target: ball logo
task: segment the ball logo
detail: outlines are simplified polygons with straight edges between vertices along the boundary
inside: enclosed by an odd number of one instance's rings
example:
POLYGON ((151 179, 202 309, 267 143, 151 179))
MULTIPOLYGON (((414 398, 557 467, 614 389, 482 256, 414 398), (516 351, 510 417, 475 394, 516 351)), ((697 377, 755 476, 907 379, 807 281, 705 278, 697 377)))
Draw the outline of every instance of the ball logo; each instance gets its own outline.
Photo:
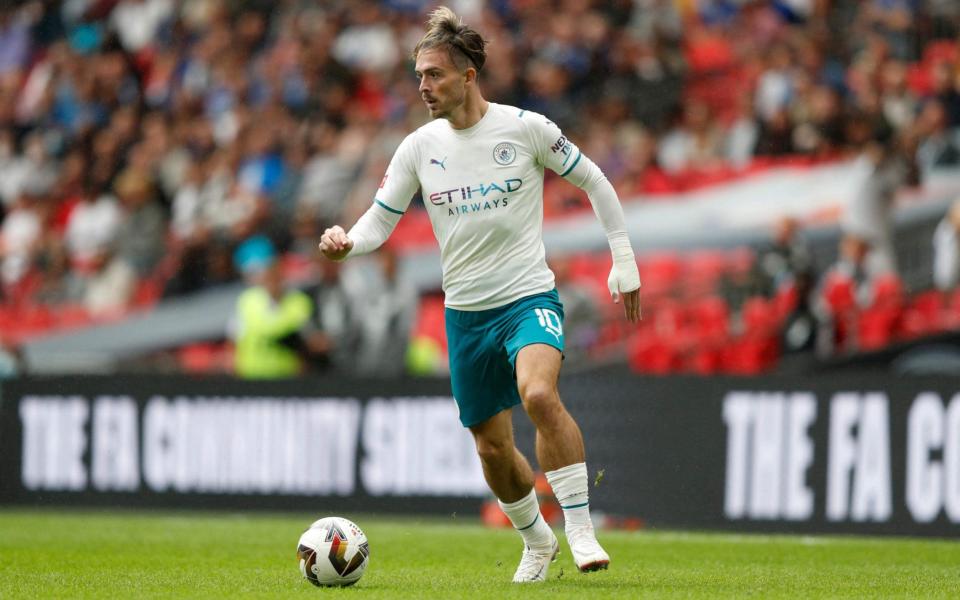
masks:
POLYGON ((335 570, 342 576, 346 576, 358 568, 369 554, 369 547, 367 543, 361 544, 357 551, 349 562, 345 559, 345 555, 348 545, 348 538, 338 525, 334 524, 329 530, 326 539, 326 541, 331 543, 329 554, 329 559, 335 570))
POLYGON ((320 585, 317 575, 316 554, 315 550, 304 544, 299 544, 297 551, 297 559, 303 563, 304 570, 304 574, 309 581, 315 585, 320 585))
POLYGON ((506 166, 514 162, 517 154, 516 148, 510 142, 501 142, 495 146, 493 153, 493 158, 498 164, 506 166))

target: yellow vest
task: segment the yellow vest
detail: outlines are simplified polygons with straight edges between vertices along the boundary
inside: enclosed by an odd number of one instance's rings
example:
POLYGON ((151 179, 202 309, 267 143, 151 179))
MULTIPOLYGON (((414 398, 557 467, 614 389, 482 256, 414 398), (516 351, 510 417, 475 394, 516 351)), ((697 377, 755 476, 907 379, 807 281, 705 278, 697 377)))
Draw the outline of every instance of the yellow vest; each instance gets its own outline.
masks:
POLYGON ((261 287, 253 287, 242 292, 237 301, 238 333, 235 350, 235 371, 238 376, 249 378, 279 378, 297 375, 301 370, 301 358, 295 350, 279 343, 280 339, 300 330, 308 320, 312 309, 312 302, 306 294, 298 291, 287 291, 278 303, 274 302, 267 291, 261 287))

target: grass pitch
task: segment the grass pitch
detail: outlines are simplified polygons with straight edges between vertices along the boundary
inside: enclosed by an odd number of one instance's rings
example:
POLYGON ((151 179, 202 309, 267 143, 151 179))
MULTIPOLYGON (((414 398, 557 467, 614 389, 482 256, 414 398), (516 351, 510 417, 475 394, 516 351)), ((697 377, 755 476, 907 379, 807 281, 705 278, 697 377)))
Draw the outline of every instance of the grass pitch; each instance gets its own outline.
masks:
POLYGON ((415 598, 588 598, 847 597, 956 597, 960 588, 960 543, 936 540, 695 534, 660 532, 602 532, 601 539, 613 558, 610 571, 584 575, 577 573, 563 540, 561 558, 554 564, 546 584, 518 586, 509 583, 521 550, 519 539, 511 530, 489 530, 465 519, 388 519, 350 515, 365 531, 371 544, 371 565, 357 586, 344 589, 317 589, 301 578, 294 555, 299 534, 317 515, 237 515, 213 513, 54 511, 6 510, 0 510, 0 598, 283 597, 374 599, 415 598))

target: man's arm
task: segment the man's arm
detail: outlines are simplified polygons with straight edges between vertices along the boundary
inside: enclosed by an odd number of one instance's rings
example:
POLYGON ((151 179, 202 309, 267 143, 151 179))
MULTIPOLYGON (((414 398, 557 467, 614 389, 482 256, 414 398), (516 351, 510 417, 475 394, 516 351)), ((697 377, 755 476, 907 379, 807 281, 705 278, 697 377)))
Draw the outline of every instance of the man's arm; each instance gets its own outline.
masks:
POLYGON ((634 323, 640 320, 640 274, 627 231, 627 227, 617 193, 598 166, 580 152, 579 148, 565 136, 557 125, 542 115, 522 110, 519 116, 530 135, 540 163, 586 192, 607 238, 613 258, 613 267, 606 282, 614 302, 619 303, 623 297, 623 309, 628 321, 634 323))
POLYGON ((567 179, 585 191, 606 234, 613 258, 613 266, 608 277, 608 287, 615 303, 623 296, 625 315, 630 322, 636 322, 642 318, 639 289, 641 285, 635 256, 627 232, 622 208, 615 190, 600 169, 588 157, 581 155, 578 162, 567 176, 567 179))
POLYGON ((320 250, 329 259, 339 261, 346 259, 348 255, 359 255, 368 253, 380 247, 388 238, 398 223, 402 213, 397 214, 380 205, 377 200, 361 217, 349 232, 345 232, 341 226, 336 225, 325 230, 320 240, 320 250))
POLYGON ((338 225, 326 229, 321 238, 319 246, 322 253, 331 260, 341 261, 350 256, 368 253, 376 249, 386 241, 403 215, 419 185, 414 166, 416 162, 416 153, 414 134, 410 134, 398 147, 384 176, 371 206, 347 233, 338 225))
POLYGON ((539 162, 579 187, 587 193, 596 214, 607 236, 613 257, 613 267, 608 278, 608 287, 615 304, 622 296, 626 318, 635 323, 642 317, 639 297, 640 279, 635 257, 627 232, 621 205, 614 189, 600 169, 569 140, 563 135, 558 126, 539 114, 523 111, 520 117, 532 138, 539 162))

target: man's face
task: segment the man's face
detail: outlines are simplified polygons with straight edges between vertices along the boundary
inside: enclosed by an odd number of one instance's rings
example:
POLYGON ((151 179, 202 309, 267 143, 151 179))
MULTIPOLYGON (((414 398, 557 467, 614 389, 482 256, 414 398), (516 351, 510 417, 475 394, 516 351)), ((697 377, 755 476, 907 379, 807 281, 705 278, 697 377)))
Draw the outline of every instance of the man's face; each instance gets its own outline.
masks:
POLYGON ((462 105, 466 96, 466 76, 456 68, 446 49, 437 48, 424 50, 419 52, 416 61, 415 72, 420 81, 419 92, 429 111, 432 118, 448 118, 456 108, 462 105))

